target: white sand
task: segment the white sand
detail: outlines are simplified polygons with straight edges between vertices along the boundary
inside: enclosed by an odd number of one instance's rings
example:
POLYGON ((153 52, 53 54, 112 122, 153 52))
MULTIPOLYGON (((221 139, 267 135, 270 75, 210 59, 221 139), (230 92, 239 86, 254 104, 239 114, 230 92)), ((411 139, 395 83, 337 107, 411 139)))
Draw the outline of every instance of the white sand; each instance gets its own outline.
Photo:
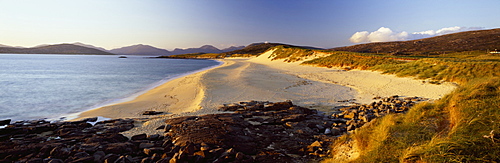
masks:
MULTIPOLYGON (((358 103, 368 103, 372 101, 372 98, 377 96, 386 97, 394 95, 405 96, 415 96, 433 99, 438 99, 449 93, 457 87, 456 84, 447 82, 439 85, 433 84, 412 78, 407 77, 403 78, 392 75, 382 74, 381 72, 361 70, 354 70, 346 71, 341 69, 316 67, 299 64, 302 62, 286 63, 281 60, 270 61, 268 58, 274 51, 268 51, 260 56, 249 61, 265 65, 277 69, 282 70, 287 74, 295 75, 306 79, 328 83, 332 83, 350 87, 357 90, 358 93, 356 97, 358 103)), ((317 54, 320 56, 324 54, 317 54)))
POLYGON ((265 101, 278 101, 291 100, 298 105, 328 111, 335 106, 347 104, 337 101, 356 99, 360 103, 369 103, 374 96, 386 97, 391 95, 408 96, 416 96, 437 99, 449 93, 456 87, 449 83, 439 85, 429 84, 424 84, 420 81, 409 78, 399 78, 392 75, 384 75, 377 72, 353 70, 349 71, 298 65, 300 63, 285 63, 281 60, 272 61, 268 58, 273 51, 269 51, 253 59, 225 59, 223 65, 209 70, 189 75, 173 80, 153 89, 131 101, 104 107, 82 113, 79 118, 102 116, 109 118, 139 118, 152 117, 139 114, 147 110, 162 111, 170 114, 155 117, 135 125, 139 126, 124 133, 129 136, 137 133, 157 133, 154 129, 159 126, 165 118, 184 115, 198 115, 216 113, 219 106, 223 104, 252 100, 265 101))

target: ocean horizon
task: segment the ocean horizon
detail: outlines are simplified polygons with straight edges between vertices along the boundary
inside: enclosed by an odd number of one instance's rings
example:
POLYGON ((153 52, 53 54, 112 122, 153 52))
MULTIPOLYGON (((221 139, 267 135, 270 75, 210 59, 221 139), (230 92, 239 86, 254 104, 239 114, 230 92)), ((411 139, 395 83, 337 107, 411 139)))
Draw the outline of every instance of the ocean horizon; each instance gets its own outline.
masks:
POLYGON ((149 90, 173 79, 220 65, 220 61, 210 60, 170 59, 159 59, 142 56, 126 56, 129 58, 119 58, 115 55, 82 55, 38 54, 0 54, 0 119, 12 119, 12 121, 45 119, 52 120, 67 120, 75 118, 79 113, 104 106, 131 100, 149 90))

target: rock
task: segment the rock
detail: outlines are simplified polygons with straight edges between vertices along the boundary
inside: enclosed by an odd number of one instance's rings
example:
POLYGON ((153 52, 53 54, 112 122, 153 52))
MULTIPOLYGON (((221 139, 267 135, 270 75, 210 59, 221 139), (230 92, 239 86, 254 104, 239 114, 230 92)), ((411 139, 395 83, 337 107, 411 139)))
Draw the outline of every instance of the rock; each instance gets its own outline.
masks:
POLYGON ((352 112, 349 113, 344 115, 343 114, 343 118, 348 119, 354 119, 356 116, 356 114, 352 112))
POLYGON ((309 144, 309 147, 322 147, 321 142, 317 141, 313 142, 310 146, 309 144))
POLYGON ((81 121, 88 122, 96 122, 98 119, 98 117, 95 117, 91 118, 87 118, 81 121))
POLYGON ((350 125, 347 127, 347 131, 350 131, 356 129, 356 126, 354 125, 350 125))
POLYGON ((165 125, 162 125, 157 128, 155 129, 158 130, 165 129, 165 125))
POLYGON ((107 148, 104 149, 104 152, 109 153, 121 154, 128 153, 133 151, 133 148, 131 147, 135 146, 131 143, 127 142, 123 143, 112 143, 108 144, 107 148))
POLYGON ((147 139, 147 135, 145 134, 138 134, 140 135, 135 135, 131 137, 131 140, 146 140, 147 139))
POLYGON ((143 151, 146 155, 151 156, 156 153, 160 153, 164 152, 164 148, 158 147, 154 147, 150 148, 144 148, 143 151))
POLYGON ((333 127, 331 130, 331 135, 336 136, 343 134, 342 133, 341 128, 337 127, 333 127))
POLYGON ((147 139, 152 140, 156 140, 160 138, 160 135, 158 134, 152 134, 154 135, 149 135, 148 134, 147 139))
POLYGON ((115 119, 98 122, 93 126, 86 121, 94 121, 94 118, 81 121, 52 123, 42 120, 16 122, 0 130, 0 162, 51 162, 176 162, 269 162, 269 160, 277 162, 310 162, 328 154, 327 148, 336 137, 348 131, 361 127, 378 116, 383 116, 388 111, 398 113, 405 112, 411 99, 404 101, 393 98, 387 98, 382 101, 374 102, 368 105, 355 104, 348 107, 343 107, 331 116, 319 114, 314 110, 293 105, 290 101, 285 102, 273 103, 262 101, 253 101, 224 106, 232 106, 236 108, 235 112, 228 113, 181 117, 168 119, 157 129, 167 131, 161 135, 157 134, 149 135, 143 134, 135 135, 130 139, 119 133, 131 129, 134 125, 134 119, 115 119))
POLYGON ((115 154, 109 154, 105 156, 104 159, 104 163, 113 163, 121 156, 119 156, 115 154))
MULTIPOLYGON (((63 163, 64 161, 60 159, 50 159, 50 161, 49 159, 47 163, 63 163)), ((45 163, 45 160, 44 161, 45 163)))
POLYGON ((69 148, 63 147, 58 146, 58 147, 53 148, 51 152, 50 151, 50 156, 53 158, 67 158, 71 152, 71 150, 69 148))
POLYGON ((131 156, 127 155, 125 156, 121 156, 114 162, 117 163, 133 163, 135 162, 131 156))
POLYGON ((86 157, 79 158, 73 161, 70 161, 70 163, 77 163, 88 162, 92 162, 94 161, 94 157, 90 156, 86 156, 86 157))
POLYGON ((4 120, 0 120, 0 126, 7 125, 9 125, 11 123, 11 119, 6 119, 4 120))
POLYGON ((327 135, 331 134, 332 132, 330 128, 326 128, 324 134, 327 135))
POLYGON ((169 132, 172 127, 173 126, 168 124, 167 125, 166 124, 164 128, 165 132, 169 132))
POLYGON ((373 117, 370 115, 365 115, 360 118, 360 119, 364 122, 366 123, 371 121, 373 117))
POLYGON ((163 114, 164 112, 150 111, 145 111, 141 114, 144 115, 154 115, 163 114))
POLYGON ((106 154, 102 151, 98 151, 93 154, 94 160, 94 162, 103 162, 104 160, 104 158, 106 154))
POLYGON ((139 148, 141 149, 153 147, 156 145, 152 143, 140 143, 139 148))

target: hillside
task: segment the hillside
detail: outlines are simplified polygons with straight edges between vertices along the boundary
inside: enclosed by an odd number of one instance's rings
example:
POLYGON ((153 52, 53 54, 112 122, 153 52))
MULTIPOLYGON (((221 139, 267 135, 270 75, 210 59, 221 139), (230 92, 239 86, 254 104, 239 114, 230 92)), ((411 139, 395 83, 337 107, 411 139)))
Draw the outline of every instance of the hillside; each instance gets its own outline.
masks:
POLYGON ((243 54, 258 55, 268 50, 269 48, 277 46, 296 47, 298 47, 306 49, 321 49, 319 48, 303 46, 297 46, 280 43, 253 43, 249 45, 242 49, 223 53, 221 54, 228 55, 239 54, 243 54))
POLYGON ((244 46, 237 46, 239 47, 232 46, 228 48, 222 50, 215 47, 211 45, 204 45, 198 48, 192 48, 182 49, 178 48, 174 49, 171 53, 171 55, 187 54, 200 53, 220 53, 237 50, 244 48, 244 46))
POLYGON ((489 30, 484 30, 463 32, 439 36, 430 38, 408 41, 388 42, 372 43, 329 49, 336 51, 344 51, 368 53, 381 53, 397 55, 427 55, 440 54, 452 52, 473 51, 485 51, 489 50, 500 49, 500 29, 493 29, 489 30))
POLYGON ((91 45, 78 42, 76 42, 71 44, 76 45, 84 47, 91 48, 107 52, 109 51, 101 47, 98 47, 91 45))
POLYGON ((172 54, 175 55, 180 54, 197 53, 219 53, 223 52, 219 49, 211 45, 205 45, 198 48, 191 48, 183 49, 177 48, 172 51, 172 54))
POLYGON ((92 48, 89 48, 71 44, 58 44, 54 45, 50 45, 42 46, 31 48, 20 48, 4 47, 0 47, 0 53, 4 53, 23 54, 82 54, 103 55, 114 55, 114 54, 96 49, 92 48))
POLYGON ((257 56, 266 51, 270 48, 278 46, 289 47, 293 47, 307 49, 321 49, 319 48, 303 46, 298 46, 290 45, 279 43, 253 43, 241 49, 233 48, 238 50, 233 50, 233 51, 218 53, 198 52, 188 53, 176 55, 168 56, 163 56, 159 58, 214 58, 235 57, 244 57, 257 56))
POLYGON ((119 48, 110 50, 111 53, 122 55, 146 55, 153 56, 168 55, 172 55, 172 53, 167 50, 163 49, 160 49, 152 46, 140 44, 136 45, 135 45, 119 48))

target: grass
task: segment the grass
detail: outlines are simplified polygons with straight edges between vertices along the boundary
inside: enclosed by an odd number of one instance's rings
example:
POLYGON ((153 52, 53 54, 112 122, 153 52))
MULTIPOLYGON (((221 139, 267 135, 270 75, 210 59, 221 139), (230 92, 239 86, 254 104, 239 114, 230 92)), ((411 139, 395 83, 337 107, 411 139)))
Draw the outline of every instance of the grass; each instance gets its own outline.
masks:
MULTIPOLYGON (((375 70, 390 74, 395 74, 400 77, 409 76, 413 76, 419 79, 428 79, 437 81, 441 80, 455 82, 464 84, 471 80, 470 79, 500 76, 500 62, 490 61, 495 57, 490 57, 486 59, 476 59, 472 58, 468 59, 452 58, 433 58, 421 59, 416 61, 403 64, 385 64, 373 66, 370 70, 375 70)), ((494 58, 500 58, 499 56, 494 58)))
MULTIPOLYGON (((453 92, 434 102, 421 103, 415 106, 405 114, 391 114, 374 121, 369 125, 358 129, 352 134, 345 135, 337 139, 333 144, 331 150, 333 154, 346 153, 344 146, 348 143, 357 147, 360 156, 350 162, 500 162, 500 56, 487 54, 483 51, 455 52, 444 53, 427 57, 423 56, 413 57, 397 57, 385 55, 359 53, 353 52, 304 50, 298 49, 281 49, 273 54, 275 58, 283 58, 293 61, 317 52, 332 54, 326 57, 318 58, 303 63, 317 66, 330 67, 365 69, 378 71, 399 76, 406 76, 435 81, 447 81, 459 83, 460 87, 453 92)), ((337 158, 330 158, 323 162, 338 162, 337 158)))
POLYGON ((285 59, 285 62, 293 62, 300 61, 303 59, 301 58, 312 56, 316 50, 306 49, 295 47, 288 47, 281 45, 279 46, 277 46, 274 48, 275 50, 271 55, 270 57, 274 59, 271 60, 284 59, 285 59))
POLYGON ((406 62, 398 59, 405 59, 401 58, 396 59, 385 56, 370 54, 364 54, 353 52, 332 52, 331 51, 332 55, 326 57, 314 59, 309 61, 303 62, 303 64, 315 65, 322 67, 348 67, 354 69, 358 69, 365 70, 374 66, 387 64, 388 65, 396 65, 401 64, 406 62))
MULTIPOLYGON (((358 149, 362 149, 360 153, 360 157, 352 162, 500 162, 500 115, 500 78, 495 77, 486 79, 476 79, 469 82, 462 87, 435 103, 423 103, 416 106, 410 110, 407 114, 391 115, 386 116, 378 120, 371 125, 361 128, 351 135, 346 135, 336 141, 334 146, 339 146, 343 144, 348 140, 356 141, 358 149), (488 138, 492 131, 498 137, 488 138)), ((336 152, 340 152, 334 150, 338 148, 331 148, 336 152)))
POLYGON ((467 83, 471 79, 500 76, 500 55, 490 55, 483 51, 476 51, 454 52, 427 57, 423 56, 394 56, 366 53, 335 51, 329 51, 305 49, 294 47, 277 46, 271 56, 273 60, 280 59, 285 59, 285 62, 292 62, 301 61, 308 57, 312 56, 316 53, 326 53, 331 55, 303 62, 302 64, 312 65, 331 68, 335 67, 347 69, 356 69, 381 71, 388 74, 395 74, 400 77, 415 77, 416 79, 429 80, 433 83, 439 83, 442 81, 448 81, 463 84, 467 83))

